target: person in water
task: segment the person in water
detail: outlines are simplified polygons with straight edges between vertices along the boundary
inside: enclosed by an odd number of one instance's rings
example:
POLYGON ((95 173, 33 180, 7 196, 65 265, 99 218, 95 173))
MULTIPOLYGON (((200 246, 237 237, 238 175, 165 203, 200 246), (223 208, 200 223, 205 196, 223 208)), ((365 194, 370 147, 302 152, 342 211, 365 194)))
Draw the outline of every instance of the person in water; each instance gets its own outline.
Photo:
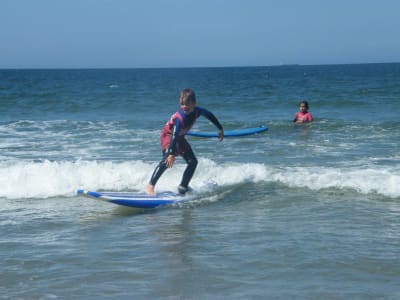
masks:
POLYGON ((301 102, 300 103, 300 111, 295 114, 295 117, 293 121, 297 123, 301 123, 312 122, 313 120, 312 114, 309 111, 308 113, 309 105, 307 101, 303 101, 301 102))
POLYGON ((178 192, 181 194, 185 194, 189 189, 189 183, 195 171, 198 162, 194 153, 189 143, 185 138, 186 133, 190 130, 198 117, 203 116, 212 122, 219 130, 218 136, 220 141, 222 141, 224 137, 224 132, 223 128, 215 116, 209 111, 203 108, 196 106, 196 97, 194 91, 188 88, 181 91, 179 99, 180 109, 174 114, 171 117, 162 129, 160 139, 163 156, 163 158, 155 169, 152 175, 149 183, 146 189, 147 194, 153 195, 156 183, 167 168, 171 168, 173 165, 177 156, 181 155, 187 163, 180 185, 178 187, 178 192))

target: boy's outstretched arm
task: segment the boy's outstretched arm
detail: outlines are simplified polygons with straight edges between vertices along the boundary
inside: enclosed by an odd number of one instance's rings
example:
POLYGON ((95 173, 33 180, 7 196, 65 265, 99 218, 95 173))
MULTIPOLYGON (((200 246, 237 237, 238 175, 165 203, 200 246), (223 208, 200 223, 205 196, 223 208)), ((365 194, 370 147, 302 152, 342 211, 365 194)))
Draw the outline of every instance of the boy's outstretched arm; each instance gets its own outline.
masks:
POLYGON ((223 129, 219 129, 218 137, 220 142, 224 139, 224 130, 223 129))

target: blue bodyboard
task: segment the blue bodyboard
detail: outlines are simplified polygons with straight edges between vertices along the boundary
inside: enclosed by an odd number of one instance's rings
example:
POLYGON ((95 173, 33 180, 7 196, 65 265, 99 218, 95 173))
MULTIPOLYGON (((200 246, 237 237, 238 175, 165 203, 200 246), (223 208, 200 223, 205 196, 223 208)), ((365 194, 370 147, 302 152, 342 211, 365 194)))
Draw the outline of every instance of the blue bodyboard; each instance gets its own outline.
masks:
MULTIPOLYGON (((224 137, 237 137, 250 135, 260 133, 268 130, 269 129, 265 126, 259 126, 261 127, 256 127, 240 129, 224 131, 224 137)), ((190 136, 201 137, 218 137, 218 132, 202 132, 190 131, 186 134, 190 136)))
POLYGON ((155 208, 160 206, 173 204, 183 200, 186 198, 188 198, 183 195, 172 192, 163 192, 153 195, 148 195, 145 193, 114 192, 101 192, 89 191, 80 189, 76 191, 78 195, 82 195, 91 198, 125 206, 137 208, 155 208))

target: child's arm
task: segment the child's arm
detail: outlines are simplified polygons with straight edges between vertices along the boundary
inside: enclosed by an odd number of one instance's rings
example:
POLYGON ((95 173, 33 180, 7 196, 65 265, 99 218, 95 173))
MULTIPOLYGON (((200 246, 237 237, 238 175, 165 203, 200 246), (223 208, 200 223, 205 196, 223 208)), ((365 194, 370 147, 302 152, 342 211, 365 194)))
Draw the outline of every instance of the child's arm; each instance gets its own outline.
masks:
POLYGON ((220 128, 218 136, 220 142, 221 141, 224 139, 224 131, 225 130, 221 129, 220 128))
POLYGON ((174 121, 174 124, 172 130, 170 142, 168 147, 166 150, 166 154, 169 155, 175 155, 176 149, 176 140, 179 135, 181 128, 181 124, 178 118, 177 117, 174 121))
POLYGON ((173 165, 175 161, 175 155, 171 154, 169 155, 168 155, 165 161, 166 166, 169 168, 171 168, 173 165))
POLYGON ((166 157, 165 162, 167 167, 170 168, 172 167, 175 161, 176 145, 176 140, 179 135, 179 133, 181 129, 181 124, 178 118, 176 118, 173 125, 171 137, 169 145, 165 153, 166 153, 166 157))
POLYGON ((297 115, 298 117, 298 112, 297 114, 296 112, 295 117, 293 121, 293 122, 297 122, 298 118, 297 115))
POLYGON ((222 126, 219 122, 217 118, 216 118, 214 114, 207 110, 203 108, 200 108, 200 114, 204 116, 216 126, 219 130, 219 140, 222 141, 224 137, 224 131, 222 126))

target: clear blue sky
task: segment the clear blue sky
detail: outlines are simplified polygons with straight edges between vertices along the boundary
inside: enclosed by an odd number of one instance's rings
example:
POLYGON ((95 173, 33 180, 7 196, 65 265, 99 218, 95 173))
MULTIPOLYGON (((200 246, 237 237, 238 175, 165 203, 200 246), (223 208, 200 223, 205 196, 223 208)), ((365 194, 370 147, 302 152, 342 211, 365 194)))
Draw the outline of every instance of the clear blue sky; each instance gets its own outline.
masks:
POLYGON ((155 67, 226 66, 243 66, 293 64, 318 64, 400 62, 400 1, 396 0, 0 0, 0 68, 56 68, 155 67))

